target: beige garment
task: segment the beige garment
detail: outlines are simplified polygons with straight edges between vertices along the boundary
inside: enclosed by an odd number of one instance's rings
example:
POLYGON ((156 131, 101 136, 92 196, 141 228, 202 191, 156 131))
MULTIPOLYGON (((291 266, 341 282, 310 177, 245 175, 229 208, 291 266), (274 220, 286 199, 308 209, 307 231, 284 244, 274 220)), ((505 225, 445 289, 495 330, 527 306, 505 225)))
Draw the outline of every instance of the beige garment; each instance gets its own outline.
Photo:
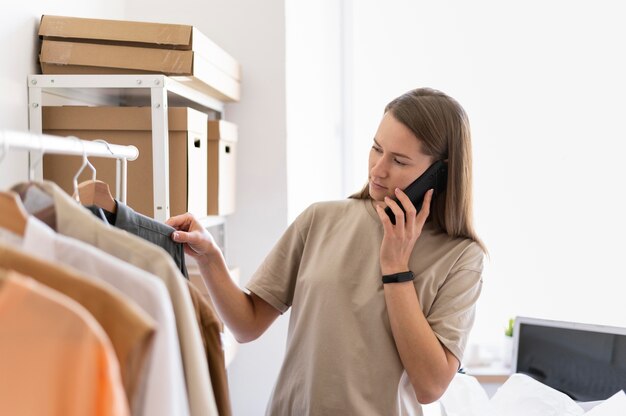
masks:
POLYGON ((155 275, 165 283, 173 305, 187 386, 190 411, 191 416, 210 416, 218 414, 210 378, 207 370, 208 366, 195 316, 191 299, 183 277, 175 263, 165 250, 140 238, 105 224, 67 195, 62 189, 52 182, 46 181, 39 184, 54 200, 56 226, 57 232, 75 238, 100 249, 118 258, 155 275))
POLYGON ((146 360, 149 354, 156 327, 154 320, 116 289, 105 283, 81 276, 77 271, 42 260, 4 245, 0 242, 0 267, 13 270, 33 278, 34 280, 71 298, 80 304, 91 313, 105 331, 111 342, 119 362, 123 384, 129 401, 132 407, 135 394, 144 374, 146 360))
POLYGON ((222 339, 223 331, 223 324, 219 318, 211 302, 189 281, 187 283, 194 307, 209 367, 209 371, 218 410, 220 416, 230 416, 232 413, 229 394, 228 383, 222 339))
POLYGON ((110 416, 126 416, 130 414, 120 375, 118 364, 111 344, 103 329, 88 311, 72 299, 14 271, 0 270, 0 412, 4 415, 35 416, 82 416, 87 415, 110 416))
MULTIPOLYGON (((370 200, 349 200, 314 204, 296 219, 248 283, 247 288, 282 312, 291 309, 286 355, 267 411, 267 415, 392 415, 398 413, 397 401, 398 383, 404 370, 395 345, 386 308, 379 261, 383 228, 370 200)), ((428 223, 416 244, 409 265, 416 276, 414 285, 422 310, 437 337, 460 361, 474 317, 474 308, 480 292, 483 254, 478 245, 470 240, 450 237, 437 231, 428 223)))

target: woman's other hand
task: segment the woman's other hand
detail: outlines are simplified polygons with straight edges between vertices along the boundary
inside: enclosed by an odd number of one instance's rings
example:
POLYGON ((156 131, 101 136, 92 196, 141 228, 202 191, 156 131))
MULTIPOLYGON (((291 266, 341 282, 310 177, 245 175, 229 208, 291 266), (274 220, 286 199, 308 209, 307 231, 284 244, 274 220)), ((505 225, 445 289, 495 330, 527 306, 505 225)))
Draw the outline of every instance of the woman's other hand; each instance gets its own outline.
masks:
POLYGON ((381 246, 380 255, 381 273, 385 275, 408 271, 409 269, 409 260, 415 244, 421 234, 423 227, 430 212, 430 205, 433 193, 432 189, 426 193, 419 213, 417 213, 416 208, 406 194, 401 190, 396 188, 395 193, 402 206, 405 207, 406 215, 402 210, 398 204, 391 198, 385 196, 385 202, 391 209, 395 215, 396 225, 392 224, 390 219, 382 207, 376 204, 376 209, 384 229, 384 234, 381 246))

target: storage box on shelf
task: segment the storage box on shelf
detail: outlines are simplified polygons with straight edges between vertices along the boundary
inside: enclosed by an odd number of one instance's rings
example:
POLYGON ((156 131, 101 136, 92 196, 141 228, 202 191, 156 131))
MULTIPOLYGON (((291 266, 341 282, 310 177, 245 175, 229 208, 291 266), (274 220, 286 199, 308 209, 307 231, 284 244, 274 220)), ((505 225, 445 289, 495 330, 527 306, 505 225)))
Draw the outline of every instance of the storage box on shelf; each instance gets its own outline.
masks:
MULTIPOLYGON (((139 148, 139 158, 128 167, 128 205, 137 211, 150 217, 154 217, 153 198, 151 110, 146 107, 43 107, 43 129, 45 133, 64 136, 75 136, 86 140, 102 139, 111 144, 131 144, 139 148)), ((207 215, 207 126, 207 114, 188 108, 173 108, 168 110, 169 140, 169 189, 170 215, 178 215, 189 211, 199 217, 207 215)), ((73 193, 72 180, 81 163, 81 159, 52 155, 44 157, 44 178, 56 182, 69 193, 73 193)), ((101 159, 91 161, 97 170, 97 177, 105 182, 114 183, 115 177, 115 164, 110 161, 101 159)), ((91 172, 84 171, 79 181, 89 179, 91 172)))
POLYGON ((234 213, 235 209, 236 160, 237 148, 237 127, 235 124, 221 120, 208 120, 208 127, 208 199, 207 203, 209 215, 226 215, 234 213))
POLYGON ((224 101, 238 101, 240 97, 240 67, 237 61, 193 26, 184 25, 54 16, 44 15, 40 21, 39 36, 43 39, 40 59, 43 74, 107 74, 160 73, 173 76, 177 81, 224 101))

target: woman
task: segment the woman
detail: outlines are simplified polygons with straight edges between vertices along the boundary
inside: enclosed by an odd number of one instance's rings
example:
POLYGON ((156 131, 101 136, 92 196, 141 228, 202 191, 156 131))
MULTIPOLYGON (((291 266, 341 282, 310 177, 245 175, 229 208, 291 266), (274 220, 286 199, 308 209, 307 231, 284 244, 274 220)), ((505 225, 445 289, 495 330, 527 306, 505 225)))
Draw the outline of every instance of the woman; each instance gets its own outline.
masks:
POLYGON ((288 341, 284 361, 267 410, 267 415, 389 415, 398 413, 397 396, 399 379, 405 370, 420 403, 430 403, 441 396, 459 368, 467 338, 474 319, 474 308, 481 289, 483 247, 473 230, 471 220, 471 156, 469 124, 464 111, 458 103, 441 92, 429 89, 417 89, 404 94, 388 104, 375 136, 369 159, 369 181, 362 191, 346 200, 313 204, 294 221, 246 286, 249 294, 238 288, 230 278, 223 257, 211 237, 190 214, 173 217, 167 223, 180 231, 173 233, 173 240, 186 243, 185 250, 197 259, 209 291, 221 317, 240 342, 248 342, 260 336, 278 316, 291 307, 288 341), (426 193, 422 206, 416 208, 402 191, 438 159, 444 161, 449 169, 446 189, 434 196, 432 190, 426 193), (388 206, 393 210, 395 226, 383 209, 388 206), (406 216, 394 199, 398 199, 406 211, 406 216))

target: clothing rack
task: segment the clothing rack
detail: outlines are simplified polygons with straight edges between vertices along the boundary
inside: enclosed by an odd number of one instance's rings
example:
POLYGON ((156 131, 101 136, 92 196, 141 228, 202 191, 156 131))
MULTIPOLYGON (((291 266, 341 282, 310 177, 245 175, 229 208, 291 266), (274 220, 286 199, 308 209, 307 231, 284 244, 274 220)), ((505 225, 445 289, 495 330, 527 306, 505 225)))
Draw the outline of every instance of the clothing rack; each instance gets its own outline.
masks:
POLYGON ((73 155, 86 157, 100 157, 116 159, 116 199, 126 204, 127 188, 127 161, 132 161, 138 159, 139 151, 135 146, 109 144, 104 141, 92 141, 84 140, 74 137, 63 137, 17 131, 0 130, 0 162, 10 150, 24 150, 30 152, 29 173, 29 180, 42 180, 43 176, 39 168, 38 178, 35 178, 35 167, 41 163, 44 154, 52 154, 73 155))

